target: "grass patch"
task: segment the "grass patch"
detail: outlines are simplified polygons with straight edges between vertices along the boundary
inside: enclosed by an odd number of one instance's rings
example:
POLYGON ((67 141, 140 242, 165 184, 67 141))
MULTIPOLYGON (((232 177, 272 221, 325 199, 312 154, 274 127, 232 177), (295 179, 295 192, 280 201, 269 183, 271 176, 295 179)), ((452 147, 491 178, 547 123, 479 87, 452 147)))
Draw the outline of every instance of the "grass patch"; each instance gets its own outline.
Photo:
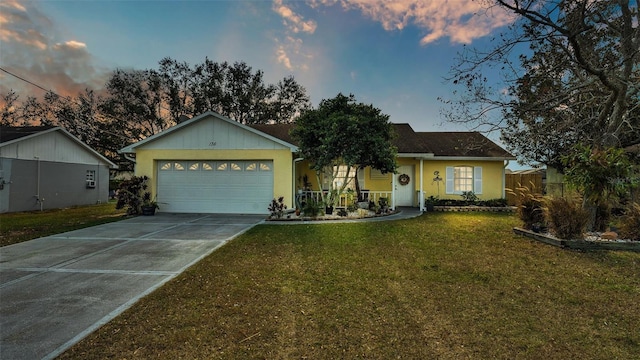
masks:
POLYGON ((0 214, 0 246, 4 246, 41 237, 65 232, 87 227, 120 220, 125 213, 121 210, 116 210, 114 202, 95 205, 41 211, 37 211, 0 214))
POLYGON ((283 359, 388 358, 443 359, 510 358, 589 359, 634 358, 640 351, 640 311, 640 253, 608 252, 583 253, 563 250, 515 236, 510 229, 519 223, 514 215, 477 213, 430 213, 414 219, 384 222, 285 226, 259 225, 209 256, 61 355, 61 359, 144 358, 227 359, 283 359))

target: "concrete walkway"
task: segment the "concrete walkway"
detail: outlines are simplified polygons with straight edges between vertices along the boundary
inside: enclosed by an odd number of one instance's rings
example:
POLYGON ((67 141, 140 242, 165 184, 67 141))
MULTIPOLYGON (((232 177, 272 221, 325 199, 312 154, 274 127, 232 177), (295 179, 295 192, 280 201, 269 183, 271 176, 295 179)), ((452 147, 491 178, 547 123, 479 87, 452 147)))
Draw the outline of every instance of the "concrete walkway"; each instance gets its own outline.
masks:
POLYGON ((202 214, 170 214, 160 213, 152 217, 138 217, 29 241, 0 248, 0 359, 51 359, 121 313, 144 296, 150 293, 228 241, 264 220, 264 216, 202 214))

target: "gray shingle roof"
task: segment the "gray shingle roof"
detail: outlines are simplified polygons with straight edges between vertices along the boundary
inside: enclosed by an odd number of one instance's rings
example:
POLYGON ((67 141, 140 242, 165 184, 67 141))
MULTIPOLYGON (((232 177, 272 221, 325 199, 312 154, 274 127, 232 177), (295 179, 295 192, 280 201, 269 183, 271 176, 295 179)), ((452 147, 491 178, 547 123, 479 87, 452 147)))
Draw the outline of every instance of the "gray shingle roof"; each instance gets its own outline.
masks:
POLYGON ((0 126, 0 143, 3 143, 14 140, 31 135, 54 128, 56 126, 23 126, 19 127, 5 126, 0 126))
MULTIPOLYGON (((397 135, 394 142, 399 154, 432 154, 435 156, 458 157, 499 158, 503 158, 514 159, 515 157, 479 132, 415 132, 409 124, 392 124, 397 135)), ((260 125, 249 125, 255 129, 294 145, 298 145, 296 141, 290 136, 290 132, 295 126, 295 124, 258 124, 260 125)))

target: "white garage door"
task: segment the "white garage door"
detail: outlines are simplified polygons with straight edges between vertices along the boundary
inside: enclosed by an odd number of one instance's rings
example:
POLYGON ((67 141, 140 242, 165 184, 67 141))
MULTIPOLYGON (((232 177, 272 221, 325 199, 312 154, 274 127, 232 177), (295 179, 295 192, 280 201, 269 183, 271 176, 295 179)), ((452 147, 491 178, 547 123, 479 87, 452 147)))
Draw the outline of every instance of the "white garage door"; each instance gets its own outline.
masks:
POLYGON ((267 208, 273 197, 273 161, 236 161, 158 161, 158 185, 157 198, 161 211, 166 212, 197 213, 234 213, 257 214, 268 213, 267 208))

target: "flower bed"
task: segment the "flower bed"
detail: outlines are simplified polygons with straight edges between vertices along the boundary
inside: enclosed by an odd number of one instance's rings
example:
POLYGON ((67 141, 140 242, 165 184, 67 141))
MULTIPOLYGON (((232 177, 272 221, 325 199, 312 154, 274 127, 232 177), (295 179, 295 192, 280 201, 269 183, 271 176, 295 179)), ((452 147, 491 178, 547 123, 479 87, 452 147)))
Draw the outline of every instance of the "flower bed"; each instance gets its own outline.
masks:
POLYGON ((484 206, 468 205, 466 206, 434 206, 434 211, 447 212, 515 212, 517 207, 507 206, 484 206))
POLYGON ((640 252, 640 242, 621 239, 617 239, 615 240, 602 238, 599 233, 591 233, 583 240, 567 240, 559 239, 548 233, 538 233, 521 228, 515 227, 513 229, 514 233, 548 244, 564 248, 579 250, 614 250, 633 251, 640 252))
POLYGON ((329 215, 324 214, 316 217, 311 217, 302 215, 297 215, 292 211, 288 211, 280 218, 276 218, 270 217, 265 220, 270 221, 313 221, 336 220, 349 220, 371 218, 387 216, 392 215, 398 213, 398 211, 390 211, 386 213, 376 214, 376 212, 370 210, 360 209, 355 212, 350 212, 345 216, 341 216, 334 212, 333 214, 329 215))

